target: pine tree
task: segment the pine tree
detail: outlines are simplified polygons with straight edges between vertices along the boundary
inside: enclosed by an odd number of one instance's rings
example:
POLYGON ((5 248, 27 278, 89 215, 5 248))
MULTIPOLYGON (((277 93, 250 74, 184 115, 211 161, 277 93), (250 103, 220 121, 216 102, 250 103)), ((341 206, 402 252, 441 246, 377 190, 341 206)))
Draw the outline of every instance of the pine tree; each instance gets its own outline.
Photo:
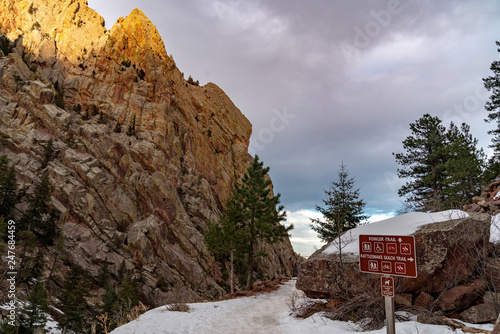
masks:
POLYGON ((271 189, 271 181, 268 176, 269 167, 263 167, 263 162, 259 162, 259 157, 255 156, 243 177, 241 185, 235 185, 232 197, 228 201, 233 203, 234 207, 230 212, 227 212, 227 219, 240 228, 244 236, 247 259, 247 278, 246 287, 248 291, 251 288, 252 278, 256 265, 257 247, 259 243, 274 243, 288 236, 288 232, 293 229, 293 225, 286 227, 279 224, 286 219, 286 212, 281 211, 285 208, 280 204, 280 194, 273 196, 271 189))
POLYGON ((362 222, 369 218, 362 213, 366 202, 359 198, 360 189, 354 189, 355 178, 349 177, 349 173, 342 161, 338 174, 338 181, 332 182, 329 190, 323 190, 327 198, 323 200, 325 207, 316 206, 316 210, 323 214, 324 220, 318 219, 311 219, 312 223, 310 226, 318 235, 320 239, 326 242, 337 242, 341 264, 342 264, 342 249, 348 241, 341 238, 344 232, 356 227, 362 222))
POLYGON ((127 130, 126 134, 129 136, 135 136, 136 134, 136 117, 134 114, 133 117, 132 121, 127 130))
POLYGON ((111 274, 109 270, 109 266, 108 261, 104 261, 100 268, 99 273, 97 280, 98 284, 101 286, 105 286, 108 284, 111 277, 111 274))
POLYGON ((115 311, 116 305, 118 301, 118 296, 117 294, 115 285, 111 283, 109 283, 106 288, 106 292, 103 298, 103 312, 110 314, 111 314, 115 311))
POLYGON ((36 246, 36 238, 35 234, 31 231, 27 230, 22 230, 16 232, 16 238, 18 242, 21 247, 20 260, 20 266, 19 270, 20 274, 20 281, 25 282, 29 281, 31 277, 31 270, 35 263, 36 259, 34 255, 35 250, 36 246))
POLYGON ((121 280, 120 286, 118 292, 118 298, 119 302, 124 309, 129 309, 139 304, 139 291, 137 281, 131 274, 127 272, 124 278, 122 282, 121 280))
POLYGON ((441 123, 441 119, 425 114, 421 118, 414 123, 410 124, 410 128, 413 134, 403 141, 403 147, 407 153, 394 153, 396 160, 403 168, 397 170, 399 178, 407 178, 412 179, 399 189, 398 194, 401 196, 407 196, 406 202, 415 208, 416 211, 425 211, 429 210, 434 211, 440 208, 440 204, 444 200, 443 189, 445 182, 445 169, 444 164, 446 160, 445 155, 446 129, 441 123))
POLYGON ((39 183, 35 184, 34 194, 29 200, 29 208, 20 219, 20 229, 33 231, 42 242, 47 245, 52 245, 57 233, 57 229, 56 225, 57 217, 56 211, 51 207, 51 185, 47 173, 44 173, 39 183))
POLYGON ((406 203, 410 209, 418 211, 434 211, 459 207, 472 201, 472 197, 478 195, 483 177, 483 170, 485 156, 483 151, 477 148, 477 141, 470 133, 470 127, 464 123, 459 128, 451 122, 449 130, 442 126, 439 118, 426 114, 420 119, 409 125, 414 135, 407 138, 402 144, 408 153, 395 154, 396 159, 404 168, 398 170, 398 177, 411 179, 398 192, 400 196, 407 196, 406 203))
POLYGON ((53 159, 55 152, 55 150, 53 144, 53 140, 51 139, 50 138, 44 147, 43 162, 42 160, 41 169, 42 169, 46 168, 49 162, 53 159))
MULTIPOLYGON (((492 93, 489 100, 485 105, 485 109, 489 112, 486 122, 496 121, 497 125, 497 128, 488 132, 489 134, 493 135, 491 148, 492 147, 495 155, 490 159, 488 169, 489 169, 489 173, 492 177, 496 177, 500 172, 500 61, 493 61, 490 68, 493 73, 493 75, 483 79, 484 87, 492 93)), ((496 50, 500 53, 500 42, 496 40, 496 44, 499 48, 496 50)))
POLYGON ((9 159, 4 155, 0 157, 0 217, 7 219, 11 218, 11 213, 17 203, 17 183, 15 169, 13 165, 9 167, 9 159))
POLYGON ((44 258, 42 250, 38 250, 36 255, 34 259, 34 263, 33 264, 30 271, 30 279, 41 279, 42 277, 43 272, 46 267, 46 262, 44 258))
POLYGON ((208 250, 212 252, 214 255, 222 260, 230 260, 230 271, 229 275, 230 279, 230 293, 234 294, 234 278, 235 256, 244 252, 246 243, 244 231, 236 224, 232 221, 241 221, 241 216, 239 218, 234 196, 227 201, 225 213, 221 215, 220 223, 209 223, 207 232, 205 235, 205 240, 208 250))
POLYGON ((477 149, 478 140, 474 138, 470 133, 470 126, 464 123, 458 128, 455 124, 451 123, 447 135, 448 145, 446 146, 447 154, 447 159, 444 165, 445 170, 446 182, 443 192, 445 198, 444 209, 449 209, 461 207, 472 202, 472 198, 480 194, 483 173, 485 162, 485 155, 482 149, 477 149))
POLYGON ((73 265, 63 283, 63 288, 59 297, 60 301, 59 307, 64 313, 61 318, 59 325, 62 329, 74 331, 76 333, 84 333, 84 321, 86 313, 87 305, 85 298, 88 294, 87 280, 84 272, 82 268, 73 265))
MULTIPOLYGON (((493 75, 483 79, 484 87, 491 93, 490 100, 484 105, 485 109, 489 112, 488 117, 485 121, 488 122, 496 121, 497 125, 497 128, 488 132, 488 133, 493 135, 492 143, 491 147, 493 148, 496 162, 499 163, 500 155, 500 61, 497 60, 492 63, 490 68, 493 73, 493 75)), ((495 44, 499 47, 496 51, 500 52, 500 43, 498 40, 495 44)))
POLYGON ((48 294, 44 287, 42 282, 37 280, 34 284, 27 299, 27 304, 19 313, 19 333, 33 333, 36 328, 44 328, 47 321, 48 305, 48 294))
POLYGON ((47 276, 47 281, 49 282, 54 279, 54 274, 56 267, 58 263, 62 259, 67 256, 67 251, 65 247, 64 241, 64 237, 60 234, 59 233, 54 243, 54 247, 52 250, 53 261, 52 261, 48 277, 47 276))

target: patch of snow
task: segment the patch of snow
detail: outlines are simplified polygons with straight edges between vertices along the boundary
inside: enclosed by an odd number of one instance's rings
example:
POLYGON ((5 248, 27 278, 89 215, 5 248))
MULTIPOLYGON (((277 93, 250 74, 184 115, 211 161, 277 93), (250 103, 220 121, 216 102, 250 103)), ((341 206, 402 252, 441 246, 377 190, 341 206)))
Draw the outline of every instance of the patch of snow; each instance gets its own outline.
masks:
MULTIPOLYGON (((415 232, 422 226, 443 221, 468 217, 468 213, 460 210, 449 210, 439 212, 431 213, 413 212, 368 224, 357 227, 346 232, 342 237, 342 253, 350 253, 354 255, 359 255, 359 235, 411 235, 415 232)), ((339 252, 338 241, 334 241, 322 252, 325 254, 333 254, 339 252)))
POLYGON ((496 244, 500 243, 500 214, 494 216, 493 215, 491 219, 490 232, 490 242, 496 244))
MULTIPOLYGON (((143 314, 137 319, 114 330, 111 334, 235 334, 253 334, 257 333, 276 334, 301 334, 305 333, 326 334, 347 334, 353 332, 353 323, 329 320, 321 314, 316 314, 306 319, 300 319, 292 317, 287 305, 290 295, 297 292, 295 286, 296 280, 291 280, 274 292, 261 294, 254 296, 216 302, 189 304, 190 312, 175 312, 167 311, 165 306, 157 308, 143 314)), ((461 330, 453 331, 444 326, 421 324, 414 321, 396 323, 396 330, 398 334, 410 333, 433 334, 463 334, 461 330)), ((379 330, 367 332, 375 334, 383 334, 387 332, 385 327, 379 330)), ((492 330, 493 325, 484 325, 483 329, 492 330)))

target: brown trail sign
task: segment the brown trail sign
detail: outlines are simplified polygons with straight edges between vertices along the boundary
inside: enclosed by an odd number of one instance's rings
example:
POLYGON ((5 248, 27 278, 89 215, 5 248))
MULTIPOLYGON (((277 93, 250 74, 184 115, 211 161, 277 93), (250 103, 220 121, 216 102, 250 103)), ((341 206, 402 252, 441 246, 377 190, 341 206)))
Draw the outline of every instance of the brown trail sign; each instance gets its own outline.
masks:
POLYGON ((364 235, 360 235, 359 238, 359 267, 361 272, 384 275, 381 279, 381 291, 385 299, 386 322, 387 334, 395 334, 394 293, 394 279, 389 275, 408 277, 417 277, 416 253, 415 246, 415 240, 413 236, 364 235))
POLYGON ((415 249, 415 241, 413 236, 397 236, 375 235, 359 235, 360 264, 360 271, 367 273, 388 275, 408 277, 417 277, 417 272, 415 249))

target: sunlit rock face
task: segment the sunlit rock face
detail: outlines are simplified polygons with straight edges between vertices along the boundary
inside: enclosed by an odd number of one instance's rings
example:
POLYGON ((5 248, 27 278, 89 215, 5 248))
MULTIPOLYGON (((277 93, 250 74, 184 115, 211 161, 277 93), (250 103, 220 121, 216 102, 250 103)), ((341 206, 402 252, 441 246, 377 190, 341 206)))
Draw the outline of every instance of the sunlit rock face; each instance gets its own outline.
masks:
MULTIPOLYGON (((59 224, 72 263, 82 267, 96 278, 105 261, 109 263, 111 272, 116 275, 122 263, 139 278, 142 292, 156 304, 166 299, 174 288, 184 289, 187 299, 198 300, 223 294, 218 282, 221 276, 220 269, 204 245, 203 235, 209 221, 217 221, 224 204, 231 194, 233 183, 241 178, 249 163, 248 146, 252 128, 248 120, 217 85, 210 83, 203 86, 188 84, 172 58, 168 56, 163 42, 155 27, 139 9, 135 9, 128 17, 119 19, 109 31, 104 27, 104 20, 82 0, 50 0, 10 1, 0 2, 0 32, 15 42, 14 52, 0 57, 0 131, 3 137, 0 154, 7 154, 16 167, 20 184, 29 190, 40 175, 46 143, 52 139, 55 152, 47 168, 53 186, 52 201, 61 218, 59 224)), ((298 259, 287 239, 264 249, 269 254, 260 261, 260 268, 266 277, 290 276, 298 259)))

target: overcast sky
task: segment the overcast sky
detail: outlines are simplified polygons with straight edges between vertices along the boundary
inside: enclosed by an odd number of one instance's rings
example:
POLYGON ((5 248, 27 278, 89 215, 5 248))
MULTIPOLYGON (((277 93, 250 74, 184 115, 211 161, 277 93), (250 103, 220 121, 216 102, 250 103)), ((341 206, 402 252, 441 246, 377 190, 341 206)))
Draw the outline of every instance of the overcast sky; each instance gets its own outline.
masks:
POLYGON ((334 0, 283 0, 267 1, 245 0, 88 0, 90 6, 104 16, 108 30, 120 16, 126 16, 136 7, 140 8, 159 30, 168 54, 172 55, 179 69, 202 84, 213 82, 222 88, 253 125, 250 152, 258 155, 270 169, 276 192, 280 193, 291 222, 296 224, 291 240, 297 252, 309 256, 314 246, 321 246, 308 226, 308 218, 319 217, 314 211, 315 205, 322 205, 324 192, 337 177, 339 165, 344 162, 366 204, 366 211, 374 220, 391 215, 402 206, 396 190, 405 182, 395 176, 398 166, 392 154, 403 152, 402 141, 410 134, 409 125, 427 113, 440 118, 447 127, 451 121, 470 124, 472 133, 488 153, 491 139, 487 132, 493 125, 485 123, 484 103, 489 97, 480 80, 492 74, 490 67, 493 60, 500 60, 495 41, 500 39, 500 2, 496 0, 467 1, 395 0, 348 1, 334 0))

